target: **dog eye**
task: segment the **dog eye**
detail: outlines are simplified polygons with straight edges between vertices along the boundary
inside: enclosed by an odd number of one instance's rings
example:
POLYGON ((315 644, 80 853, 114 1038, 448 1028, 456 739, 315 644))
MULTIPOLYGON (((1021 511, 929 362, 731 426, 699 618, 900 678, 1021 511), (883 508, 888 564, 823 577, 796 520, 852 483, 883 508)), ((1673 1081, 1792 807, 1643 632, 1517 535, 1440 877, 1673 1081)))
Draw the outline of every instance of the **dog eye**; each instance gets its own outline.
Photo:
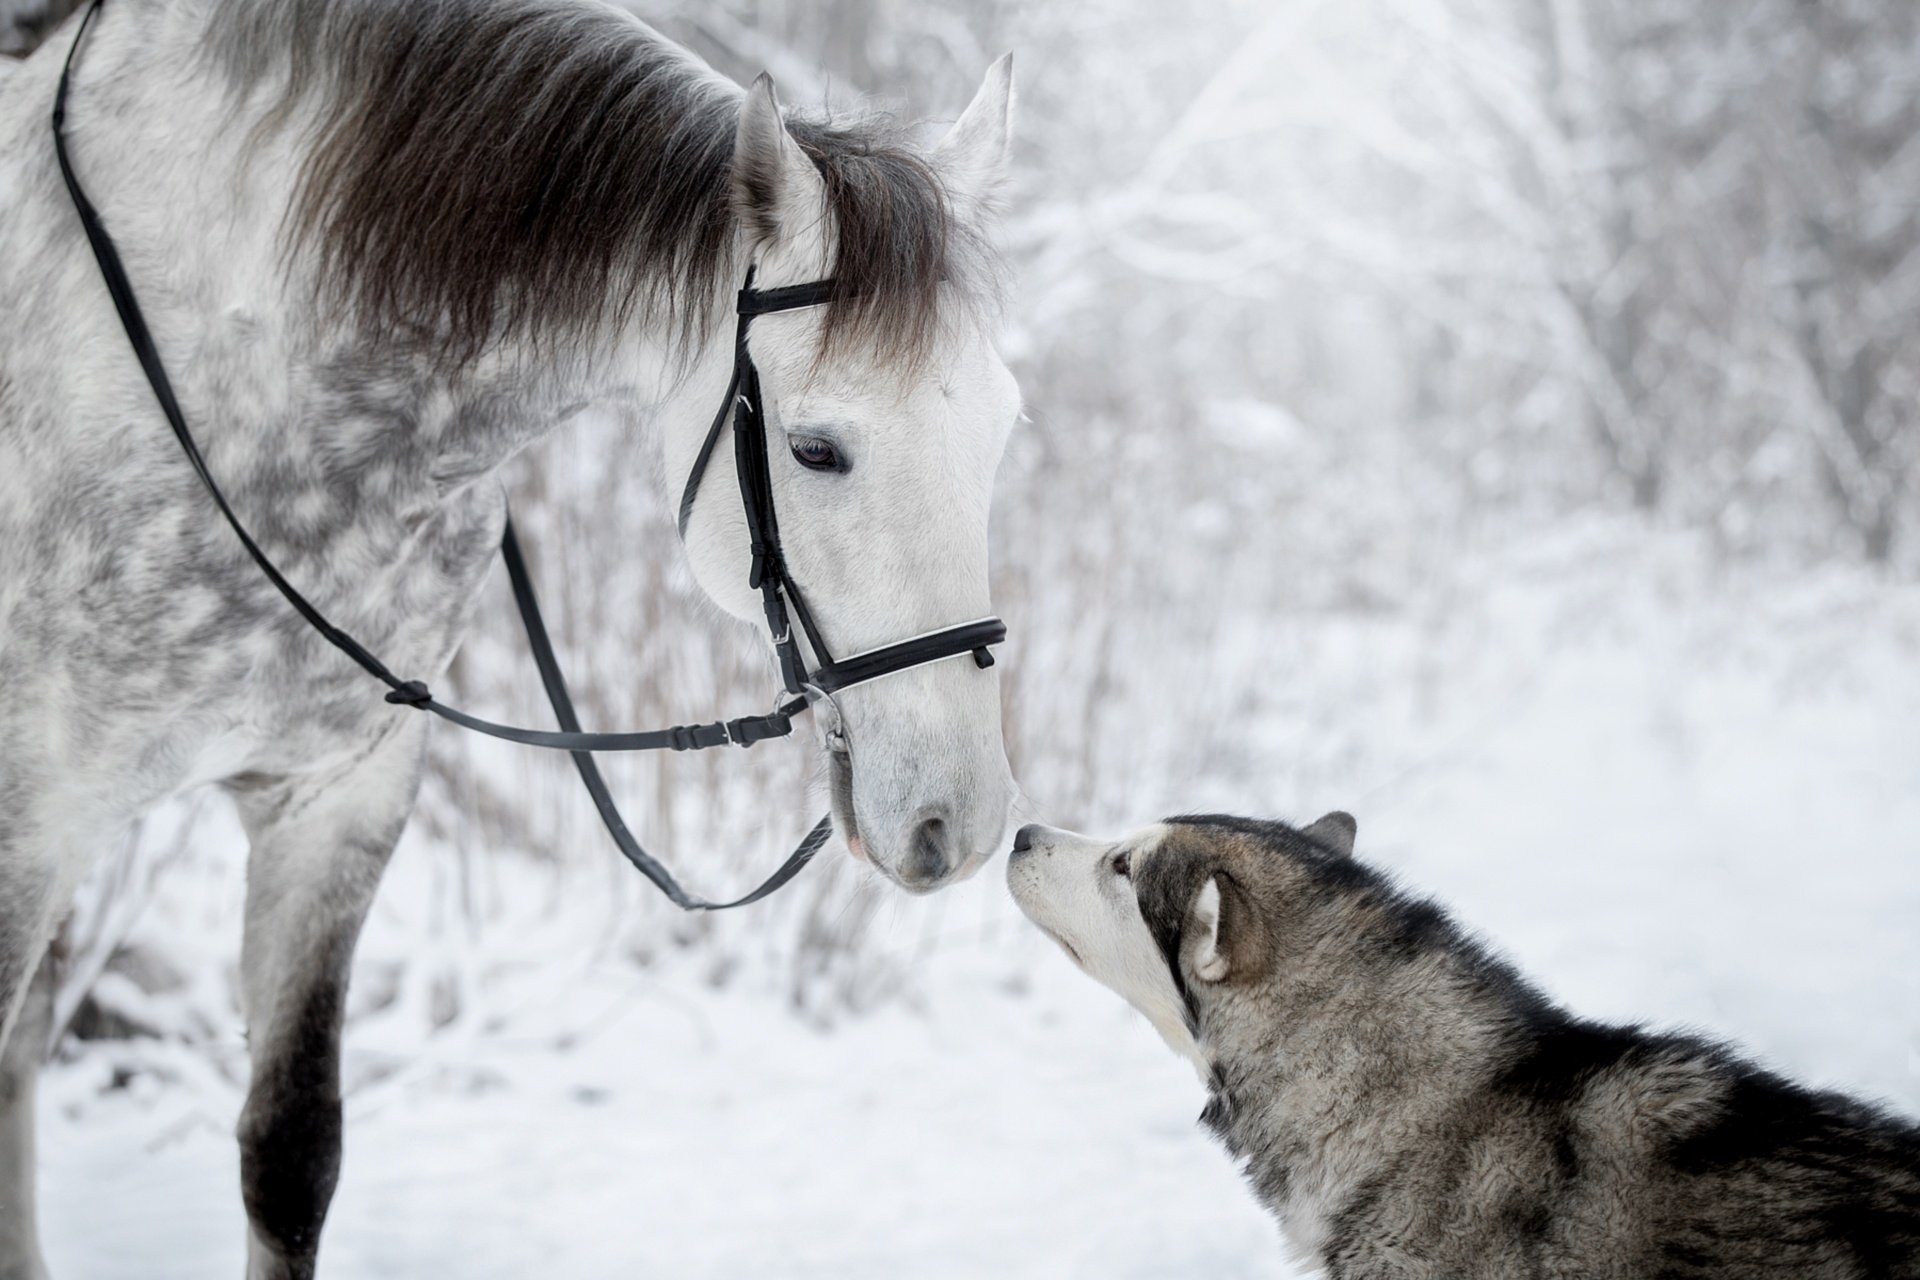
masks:
POLYGON ((810 470, 842 472, 846 469, 834 444, 830 441, 818 436, 797 436, 790 439, 790 449, 796 461, 810 470))
POLYGON ((1130 879, 1131 871, 1129 852, 1124 851, 1118 851, 1109 860, 1113 873, 1120 877, 1130 879))

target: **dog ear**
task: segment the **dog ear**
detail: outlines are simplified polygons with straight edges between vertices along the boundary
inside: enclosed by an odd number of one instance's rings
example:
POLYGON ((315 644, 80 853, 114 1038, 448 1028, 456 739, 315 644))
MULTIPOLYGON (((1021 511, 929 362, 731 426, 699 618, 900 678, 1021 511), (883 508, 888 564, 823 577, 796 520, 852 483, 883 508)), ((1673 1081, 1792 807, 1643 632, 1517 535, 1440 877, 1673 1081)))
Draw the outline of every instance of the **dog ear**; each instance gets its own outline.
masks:
POLYGON ((1302 834, 1315 841, 1337 855, 1352 856, 1357 832, 1357 822, 1351 815, 1343 811, 1332 811, 1301 830, 1302 834))
POLYGON ((1248 897, 1236 881, 1225 872, 1217 872, 1205 879, 1189 910, 1186 933, 1194 974, 1205 982, 1216 983, 1249 975, 1259 970, 1264 950, 1264 931, 1248 897))

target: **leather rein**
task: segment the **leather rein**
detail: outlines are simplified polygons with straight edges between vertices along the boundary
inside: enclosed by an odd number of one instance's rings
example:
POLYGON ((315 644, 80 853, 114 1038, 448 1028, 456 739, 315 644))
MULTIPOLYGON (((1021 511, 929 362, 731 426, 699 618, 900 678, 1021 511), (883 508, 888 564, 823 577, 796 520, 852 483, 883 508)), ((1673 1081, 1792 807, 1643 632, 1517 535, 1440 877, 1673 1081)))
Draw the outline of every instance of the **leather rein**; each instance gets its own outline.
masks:
POLYGON ((262 574, 319 635, 389 689, 386 701, 426 711, 465 729, 522 745, 568 752, 615 845, 638 870, 676 905, 688 911, 722 910, 758 902, 788 882, 811 860, 832 833, 832 815, 821 817, 782 864, 755 889, 729 902, 714 902, 691 893, 636 840, 612 798, 592 753, 744 747, 793 733, 793 718, 842 691, 897 672, 970 653, 979 667, 993 665, 990 648, 1007 637, 1004 622, 989 616, 834 660, 785 560, 775 509, 762 392, 747 340, 755 316, 830 304, 838 295, 832 279, 766 290, 754 288, 751 267, 739 292, 732 377, 685 484, 677 518, 683 538, 703 478, 725 427, 731 420, 735 467, 750 539, 749 585, 760 594, 786 697, 770 713, 655 730, 594 734, 583 730, 546 627, 510 515, 505 523, 500 548, 526 635, 559 729, 539 730, 494 723, 436 700, 424 681, 399 677, 351 635, 337 627, 282 574, 249 533, 214 478, 187 424, 116 247, 76 176, 65 138, 67 96, 75 56, 105 0, 92 0, 66 57, 51 116, 54 146, 61 174, 135 356, 185 456, 225 520, 262 574), (818 663, 809 670, 791 624, 796 618, 818 663))

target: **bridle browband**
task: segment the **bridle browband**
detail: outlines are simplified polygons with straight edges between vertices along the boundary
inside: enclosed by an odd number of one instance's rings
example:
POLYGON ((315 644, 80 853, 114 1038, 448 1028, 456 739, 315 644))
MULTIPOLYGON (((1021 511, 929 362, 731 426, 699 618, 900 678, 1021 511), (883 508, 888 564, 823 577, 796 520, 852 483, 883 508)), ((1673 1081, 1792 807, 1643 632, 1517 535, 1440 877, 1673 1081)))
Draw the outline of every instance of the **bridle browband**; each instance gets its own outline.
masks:
POLYGON ((211 473, 186 422, 117 250, 76 176, 65 140, 66 103, 75 56, 105 0, 92 0, 66 56, 52 114, 54 147, 62 177, 137 360, 185 456, 222 515, 260 571, 309 626, 387 688, 386 701, 424 710, 469 730, 522 745, 568 751, 612 839, 628 860, 675 904, 688 911, 722 910, 758 902, 791 880, 821 848, 832 831, 831 814, 821 818, 780 866, 756 888, 734 901, 718 903, 690 894, 634 837, 610 794, 592 753, 744 747, 793 733, 793 718, 821 698, 904 670, 971 653, 979 667, 992 666, 991 646, 1005 640, 1006 628, 998 618, 983 618, 834 660, 786 564, 776 517, 760 384, 747 341, 754 316, 826 304, 838 296, 832 279, 757 291, 751 267, 738 297, 734 365, 726 396, 692 466, 677 518, 682 538, 708 464, 729 416, 733 424, 735 464, 750 540, 750 586, 760 593, 787 698, 767 714, 657 730, 615 733, 583 732, 541 613, 511 518, 504 523, 501 546, 516 604, 559 731, 534 730, 482 720, 436 700, 423 681, 398 677, 368 649, 333 623, 282 575, 236 515, 211 473), (797 618, 818 664, 809 672, 788 619, 797 618))

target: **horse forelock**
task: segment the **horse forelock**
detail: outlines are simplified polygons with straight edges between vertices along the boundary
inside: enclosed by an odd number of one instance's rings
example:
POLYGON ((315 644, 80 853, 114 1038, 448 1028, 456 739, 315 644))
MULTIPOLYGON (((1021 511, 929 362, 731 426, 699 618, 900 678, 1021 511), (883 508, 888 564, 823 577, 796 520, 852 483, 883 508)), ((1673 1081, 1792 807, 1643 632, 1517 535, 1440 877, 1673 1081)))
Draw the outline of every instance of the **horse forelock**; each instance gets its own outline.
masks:
MULTIPOLYGON (((240 90, 271 83, 279 96, 266 124, 285 126, 302 106, 318 112, 310 149, 287 212, 287 247, 311 252, 320 300, 345 307, 368 330, 464 364, 507 340, 552 345, 637 320, 660 324, 685 343, 707 331, 725 282, 743 271, 731 181, 741 93, 624 13, 562 0, 231 0, 217 8, 210 50, 240 90)), ((884 119, 788 118, 789 131, 821 175, 835 240, 832 257, 842 296, 825 314, 826 348, 862 347, 888 359, 916 361, 936 338, 942 286, 982 306, 992 297, 998 273, 981 229, 966 221, 928 160, 884 119)))

